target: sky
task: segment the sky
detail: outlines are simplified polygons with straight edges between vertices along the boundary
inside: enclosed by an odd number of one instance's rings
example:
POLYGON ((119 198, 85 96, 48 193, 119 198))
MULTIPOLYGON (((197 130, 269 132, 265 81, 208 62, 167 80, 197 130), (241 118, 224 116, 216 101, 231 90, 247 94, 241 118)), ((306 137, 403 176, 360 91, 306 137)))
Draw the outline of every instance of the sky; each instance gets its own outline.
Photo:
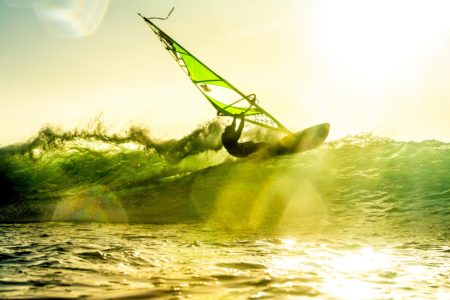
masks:
POLYGON ((331 123, 330 139, 336 139, 350 134, 367 133, 399 140, 450 140, 450 17, 450 2, 445 0, 410 1, 310 0, 132 0, 0 0, 0 146, 27 141, 46 125, 69 129, 86 127, 93 120, 101 118, 112 131, 121 131, 133 125, 145 126, 153 136, 164 139, 182 136, 215 117, 215 111, 186 77, 137 13, 147 16, 165 16, 174 5, 175 10, 167 21, 156 21, 160 27, 211 68, 245 93, 256 93, 260 104, 293 132, 323 122, 331 123))

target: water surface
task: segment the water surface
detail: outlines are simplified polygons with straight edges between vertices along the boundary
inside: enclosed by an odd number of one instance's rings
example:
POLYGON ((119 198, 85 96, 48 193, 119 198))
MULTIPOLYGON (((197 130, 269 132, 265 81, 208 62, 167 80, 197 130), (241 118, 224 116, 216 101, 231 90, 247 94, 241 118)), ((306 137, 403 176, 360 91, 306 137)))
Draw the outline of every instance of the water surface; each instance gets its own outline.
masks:
POLYGON ((145 298, 244 299, 286 298, 351 299, 447 299, 450 294, 450 248, 447 240, 442 237, 431 238, 390 234, 353 235, 346 232, 338 232, 306 234, 304 232, 285 234, 281 232, 231 232, 200 224, 176 225, 136 225, 49 223, 2 225, 0 229, 2 236, 0 244, 0 296, 8 298, 44 298, 51 297, 66 298, 87 297, 100 298, 111 297, 127 299, 145 298))

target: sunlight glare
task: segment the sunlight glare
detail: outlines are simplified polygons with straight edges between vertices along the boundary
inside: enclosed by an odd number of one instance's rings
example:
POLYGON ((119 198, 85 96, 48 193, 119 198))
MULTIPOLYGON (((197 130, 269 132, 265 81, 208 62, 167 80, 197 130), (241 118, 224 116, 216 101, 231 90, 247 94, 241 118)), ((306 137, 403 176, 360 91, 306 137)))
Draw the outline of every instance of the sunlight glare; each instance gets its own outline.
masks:
POLYGON ((322 1, 317 18, 318 27, 316 34, 316 40, 321 56, 328 60, 340 72, 352 81, 378 88, 386 84, 415 78, 422 69, 425 58, 435 50, 438 42, 443 42, 441 36, 450 26, 450 19, 445 16, 450 9, 450 3, 431 1, 435 4, 444 5, 443 9, 439 9, 434 5, 429 5, 425 2, 409 1, 366 1, 348 0, 344 1, 322 1))
POLYGON ((277 257, 273 259, 271 263, 272 263, 273 267, 271 271, 272 275, 278 275, 285 274, 293 270, 297 270, 296 271, 300 270, 301 264, 301 257, 297 256, 284 256, 282 257, 277 257))
POLYGON ((328 291, 339 299, 372 299, 374 294, 376 294, 372 284, 358 280, 353 279, 336 278, 332 282, 328 282, 324 284, 323 288, 328 291))
POLYGON ((323 287, 326 290, 342 299, 366 299, 365 295, 371 299, 378 291, 374 290, 373 285, 370 283, 359 280, 347 278, 348 273, 359 278, 363 274, 366 276, 371 274, 375 274, 379 271, 388 270, 392 269, 392 258, 388 255, 383 253, 377 252, 371 248, 363 248, 356 252, 344 255, 340 255, 335 258, 330 257, 329 267, 343 275, 328 277, 323 287))
POLYGON ((365 248, 356 253, 355 253, 337 257, 337 258, 331 261, 333 268, 337 269, 343 272, 347 272, 351 273, 358 272, 366 272, 381 269, 385 269, 389 268, 390 264, 390 259, 388 255, 376 252, 370 248, 365 248))
POLYGON ((281 239, 281 241, 283 245, 286 249, 293 249, 296 244, 296 240, 292 239, 284 238, 286 239, 281 239))

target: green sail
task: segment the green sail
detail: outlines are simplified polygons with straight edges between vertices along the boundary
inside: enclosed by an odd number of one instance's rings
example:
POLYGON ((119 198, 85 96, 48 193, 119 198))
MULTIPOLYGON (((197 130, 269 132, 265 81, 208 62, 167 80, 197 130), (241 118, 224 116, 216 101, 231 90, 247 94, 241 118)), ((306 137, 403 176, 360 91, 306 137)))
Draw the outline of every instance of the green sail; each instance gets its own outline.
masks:
POLYGON ((245 120, 257 125, 287 133, 291 132, 259 105, 254 94, 246 95, 240 91, 227 81, 208 67, 154 24, 150 19, 140 15, 146 22, 178 64, 205 97, 217 111, 217 115, 229 116, 244 113, 245 120))

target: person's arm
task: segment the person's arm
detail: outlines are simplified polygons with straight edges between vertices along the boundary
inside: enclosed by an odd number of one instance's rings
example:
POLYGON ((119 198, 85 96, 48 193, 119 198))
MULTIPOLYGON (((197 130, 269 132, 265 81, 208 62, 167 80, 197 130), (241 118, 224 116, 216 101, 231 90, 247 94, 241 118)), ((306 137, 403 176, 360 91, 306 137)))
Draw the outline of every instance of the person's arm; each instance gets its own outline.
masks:
POLYGON ((235 129, 236 121, 236 115, 233 115, 233 120, 231 125, 230 126, 234 129, 235 129))
POLYGON ((239 139, 241 135, 242 131, 243 130, 245 121, 244 120, 244 114, 242 113, 239 115, 240 119, 240 123, 238 128, 236 132, 237 139, 239 139))

